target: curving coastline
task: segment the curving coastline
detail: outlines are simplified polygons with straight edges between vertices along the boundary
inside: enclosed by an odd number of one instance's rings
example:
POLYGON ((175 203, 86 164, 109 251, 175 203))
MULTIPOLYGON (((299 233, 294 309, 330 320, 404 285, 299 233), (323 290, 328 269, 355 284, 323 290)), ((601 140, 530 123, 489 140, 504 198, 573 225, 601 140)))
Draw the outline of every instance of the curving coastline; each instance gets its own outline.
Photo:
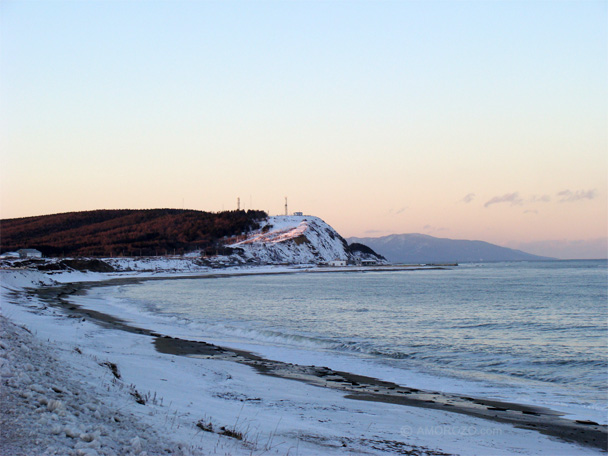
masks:
MULTIPOLYGON (((49 305, 59 307, 68 314, 89 319, 100 325, 150 337, 157 352, 169 355, 229 361, 253 367, 260 374, 302 382, 319 387, 339 390, 349 399, 392 404, 439 410, 480 418, 494 422, 507 423, 513 426, 534 431, 584 446, 605 450, 608 439, 608 426, 586 421, 569 420, 562 417, 559 412, 544 408, 433 391, 429 391, 404 387, 396 384, 325 367, 298 365, 262 358, 253 353, 221 347, 203 342, 176 338, 132 325, 115 317, 67 301, 68 296, 86 293, 89 288, 115 285, 119 283, 138 283, 144 280, 167 280, 167 276, 111 279, 107 281, 67 284, 54 287, 43 287, 32 292, 49 305)), ((222 275, 207 274, 203 276, 193 276, 190 278, 216 278, 222 275)))

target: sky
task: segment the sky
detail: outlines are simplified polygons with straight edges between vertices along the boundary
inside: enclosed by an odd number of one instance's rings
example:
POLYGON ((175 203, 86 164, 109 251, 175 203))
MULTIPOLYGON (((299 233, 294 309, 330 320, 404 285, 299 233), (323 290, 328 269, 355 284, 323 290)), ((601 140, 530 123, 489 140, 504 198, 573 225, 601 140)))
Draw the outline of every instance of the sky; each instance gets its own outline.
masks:
POLYGON ((440 237, 482 240, 539 254, 568 258, 607 258, 608 223, 608 1, 144 1, 0 1, 0 219, 93 209, 169 207, 216 211, 244 208, 263 209, 274 215, 283 213, 286 196, 290 210, 321 217, 345 236, 374 237, 398 233, 423 233, 440 237))

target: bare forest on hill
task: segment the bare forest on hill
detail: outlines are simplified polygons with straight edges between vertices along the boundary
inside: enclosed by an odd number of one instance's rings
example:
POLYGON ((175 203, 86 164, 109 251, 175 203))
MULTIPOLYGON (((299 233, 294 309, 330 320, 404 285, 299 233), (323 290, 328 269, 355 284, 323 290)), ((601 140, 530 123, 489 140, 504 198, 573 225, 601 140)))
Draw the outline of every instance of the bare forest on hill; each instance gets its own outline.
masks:
POLYGON ((41 216, 0 220, 0 254, 25 248, 40 250, 46 256, 86 256, 90 257, 133 256, 152 256, 170 254, 181 254, 196 250, 207 250, 215 252, 221 245, 221 239, 227 236, 234 236, 259 227, 258 222, 268 216, 264 211, 248 210, 227 211, 215 213, 192 210, 168 209, 151 209, 147 210, 101 210, 65 213, 41 216))

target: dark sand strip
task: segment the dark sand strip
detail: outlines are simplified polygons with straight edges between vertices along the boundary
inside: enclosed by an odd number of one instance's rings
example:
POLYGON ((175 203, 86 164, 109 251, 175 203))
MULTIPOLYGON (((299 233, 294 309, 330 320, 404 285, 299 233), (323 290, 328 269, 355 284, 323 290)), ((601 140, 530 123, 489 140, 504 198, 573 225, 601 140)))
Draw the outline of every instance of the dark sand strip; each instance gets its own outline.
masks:
MULTIPOLYGON (((85 294, 87 289, 96 286, 109 286, 132 283, 139 283, 144 280, 168 280, 160 277, 149 279, 118 279, 102 282, 75 284, 32 290, 47 304, 65 309, 69 316, 90 319, 103 326, 153 337, 156 351, 166 354, 211 359, 229 360, 253 367, 261 374, 304 382, 316 386, 341 390, 351 399, 380 402, 448 411, 504 423, 509 423, 517 427, 532 430, 582 445, 608 450, 608 426, 586 421, 575 421, 562 418, 562 414, 550 409, 519 404, 404 387, 394 383, 341 371, 335 371, 326 367, 298 365, 265 359, 250 352, 225 348, 203 342, 178 339, 134 326, 125 321, 103 313, 81 307, 66 300, 70 295, 85 294)), ((203 277, 228 277, 223 275, 212 276, 203 277)))

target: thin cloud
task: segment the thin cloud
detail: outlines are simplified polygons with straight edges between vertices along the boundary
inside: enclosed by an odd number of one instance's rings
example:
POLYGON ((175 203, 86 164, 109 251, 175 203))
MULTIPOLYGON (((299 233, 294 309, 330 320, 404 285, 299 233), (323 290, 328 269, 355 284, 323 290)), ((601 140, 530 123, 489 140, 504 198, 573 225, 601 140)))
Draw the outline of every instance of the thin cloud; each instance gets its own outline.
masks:
POLYGON ((463 197, 461 201, 468 204, 472 202, 476 195, 473 193, 469 193, 464 198, 463 197))
POLYGON ((589 191, 579 190, 574 192, 568 189, 558 192, 557 196, 560 197, 559 203, 570 202, 575 202, 583 200, 592 200, 597 196, 596 189, 588 190, 589 191))
POLYGON ((407 206, 405 206, 400 208, 395 210, 396 209, 391 208, 388 210, 388 214, 391 215, 397 215, 401 214, 410 208, 407 206))
POLYGON ((509 203, 512 205, 520 205, 524 202, 517 191, 513 193, 505 194, 500 196, 496 196, 492 198, 484 204, 486 208, 494 204, 509 203))
POLYGON ((533 203, 546 203, 551 202, 551 197, 548 195, 543 195, 539 196, 535 195, 530 198, 530 202, 533 203))
POLYGON ((532 210, 528 210, 524 211, 524 214, 531 214, 538 215, 539 211, 534 209, 532 210))

